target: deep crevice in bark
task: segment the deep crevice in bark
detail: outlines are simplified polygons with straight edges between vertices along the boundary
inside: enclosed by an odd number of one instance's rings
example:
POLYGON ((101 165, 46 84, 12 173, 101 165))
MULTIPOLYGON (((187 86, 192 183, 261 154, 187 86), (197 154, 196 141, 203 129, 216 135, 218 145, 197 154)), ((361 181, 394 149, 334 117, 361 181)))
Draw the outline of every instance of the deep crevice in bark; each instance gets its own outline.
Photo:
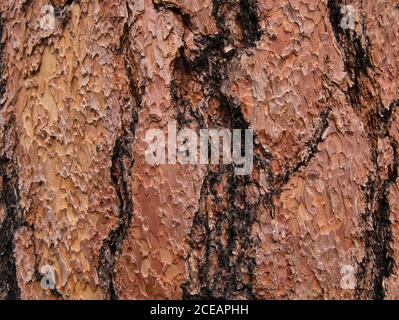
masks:
MULTIPOLYGON (((20 226, 22 221, 19 205, 19 201, 20 197, 18 185, 18 171, 16 162, 14 158, 14 149, 16 144, 17 138, 14 128, 14 116, 9 114, 4 126, 0 131, 2 134, 0 146, 0 206, 3 206, 5 213, 4 219, 0 224, 0 299, 20 299, 20 290, 17 282, 13 240, 14 235, 20 226)), ((1 12, 0 15, 0 101, 2 101, 4 92, 3 69, 2 59, 3 49, 3 22, 1 12)), ((0 103, 0 110, 3 111, 3 105, 0 103)))
POLYGON ((347 99, 359 118, 364 123, 371 150, 371 159, 374 167, 364 188, 365 199, 367 208, 363 215, 365 225, 372 223, 372 230, 365 231, 365 240, 366 256, 360 264, 357 279, 356 296, 360 298, 384 299, 385 295, 383 281, 391 274, 393 259, 390 255, 389 247, 392 240, 392 235, 390 218, 390 205, 388 199, 389 187, 397 181, 397 145, 389 133, 390 120, 397 103, 392 103, 387 110, 383 105, 379 93, 379 89, 368 73, 374 69, 370 56, 370 46, 366 30, 362 29, 362 35, 350 30, 343 30, 340 25, 342 17, 341 10, 342 1, 328 0, 330 19, 338 44, 341 49, 346 69, 354 84, 346 92, 347 99), (383 167, 388 165, 379 163, 378 156, 378 142, 383 140, 389 138, 394 158, 393 164, 388 168, 388 178, 383 178, 383 167), (362 36, 365 41, 366 49, 362 44, 362 36))
POLYGON ((393 113, 398 104, 394 101, 389 108, 381 112, 377 109, 372 111, 370 115, 370 120, 367 126, 371 148, 371 153, 372 162, 375 168, 375 173, 370 173, 368 181, 364 189, 367 207, 364 217, 366 224, 368 219, 372 218, 372 230, 367 230, 365 236, 366 252, 366 256, 360 264, 358 275, 358 285, 356 289, 356 293, 359 298, 369 297, 380 300, 385 299, 384 279, 388 278, 392 271, 394 261, 390 253, 390 244, 392 240, 392 236, 390 216, 390 204, 388 198, 389 190, 391 185, 395 184, 398 176, 398 153, 397 144, 389 133, 390 120, 393 113), (388 138, 392 149, 393 159, 393 164, 380 163, 378 159, 378 140, 388 138), (382 176, 383 167, 388 165, 388 176, 384 179, 382 176))
POLYGON ((261 35, 259 22, 257 9, 256 5, 256 1, 252 0, 239 0, 239 16, 245 35, 245 41, 247 45, 252 46, 260 39, 261 35))
MULTIPOLYGON (((200 206, 194 217, 190 237, 190 245, 193 251, 200 249, 204 255, 196 261, 192 255, 194 268, 189 265, 190 272, 189 276, 190 280, 182 286, 184 299, 213 298, 232 298, 236 297, 253 298, 252 288, 253 272, 255 264, 254 250, 255 244, 251 236, 251 228, 256 216, 256 206, 260 203, 252 204, 248 203, 246 193, 247 186, 252 183, 250 176, 234 176, 234 165, 218 165, 209 167, 201 189, 200 206), (217 217, 210 217, 205 205, 207 201, 216 206, 221 205, 220 210, 216 213, 217 217), (227 192, 220 195, 214 186, 218 183, 224 183, 227 192)), ((201 83, 206 97, 217 100, 219 104, 219 117, 206 124, 210 127, 218 127, 234 129, 247 129, 248 125, 244 119, 239 106, 222 92, 221 86, 228 73, 229 64, 237 52, 236 50, 224 51, 225 45, 231 41, 231 35, 224 23, 224 14, 231 4, 216 0, 213 4, 213 13, 219 32, 215 37, 205 37, 199 40, 204 49, 198 58, 194 62, 187 61, 182 54, 176 62, 176 66, 180 64, 180 70, 194 74, 197 82, 201 83)), ((250 47, 258 37, 258 25, 254 2, 245 7, 249 2, 242 0, 242 6, 246 11, 242 13, 243 19, 254 19, 251 23, 244 21, 243 25, 246 38, 245 44, 250 47)), ((184 94, 179 92, 179 84, 174 83, 172 94, 179 105, 184 105, 183 113, 178 114, 179 125, 183 126, 186 120, 184 113, 193 108, 184 98, 184 94)), ((189 114, 203 127, 204 123, 204 117, 196 111, 189 114)))
MULTIPOLYGON (((138 73, 136 63, 133 56, 129 51, 129 17, 128 20, 125 24, 123 34, 121 38, 121 45, 118 49, 120 53, 125 55, 125 68, 127 77, 129 81, 129 95, 126 99, 125 104, 126 108, 131 114, 131 119, 129 124, 123 124, 122 118, 122 133, 117 137, 113 151, 112 158, 112 164, 110 170, 112 182, 116 192, 119 209, 119 221, 117 227, 111 231, 107 238, 103 242, 100 252, 98 272, 102 288, 108 295, 111 300, 118 299, 118 294, 114 286, 115 272, 115 258, 119 254, 131 223, 133 214, 133 203, 128 185, 128 177, 134 164, 134 160, 132 154, 132 146, 134 142, 136 126, 138 119, 138 111, 141 105, 144 89, 138 85, 138 73)), ((127 111, 121 110, 122 114, 127 111)))
POLYGON ((0 158, 0 189, 1 193, 0 198, 0 205, 4 206, 5 212, 4 220, 0 225, 0 299, 20 299, 20 290, 17 282, 13 240, 14 235, 21 225, 22 219, 19 204, 18 174, 16 162, 13 156, 14 148, 14 144, 16 137, 13 127, 14 119, 12 115, 3 129, 3 135, 1 143, 0 158))
MULTIPOLYGON (((255 259, 253 251, 256 246, 255 240, 251 238, 251 229, 256 217, 256 209, 263 201, 269 208, 273 216, 273 197, 281 192, 282 187, 289 181, 290 176, 306 166, 316 154, 318 145, 323 141, 323 135, 329 124, 328 119, 332 108, 328 107, 321 112, 313 137, 306 143, 305 149, 300 156, 300 161, 281 175, 273 176, 269 166, 272 155, 255 142, 254 167, 268 168, 269 191, 255 203, 248 203, 245 192, 251 184, 257 188, 261 188, 257 182, 248 177, 240 177, 234 176, 233 167, 229 166, 209 169, 201 190, 200 207, 194 218, 190 239, 192 250, 199 250, 203 252, 203 257, 194 263, 195 267, 190 266, 190 280, 183 286, 184 298, 188 299, 205 298, 227 298, 238 297, 253 298, 252 288, 253 272, 255 265, 255 259), (217 206, 225 202, 224 210, 214 215, 219 215, 212 224, 209 220, 209 215, 205 207, 205 202, 212 202, 217 206), (223 182, 223 178, 227 180, 228 195, 226 200, 220 195, 213 185, 223 182), (217 270, 212 270, 211 264, 213 259, 217 259, 217 270), (192 274, 196 269, 197 275, 192 274), (216 281, 212 279, 221 279, 216 281)), ((224 24, 223 14, 227 10, 221 1, 215 1, 213 13, 220 33, 215 37, 209 37, 202 39, 202 43, 205 47, 201 55, 193 62, 188 61, 181 55, 179 65, 184 65, 182 72, 195 72, 202 83, 208 96, 216 98, 220 103, 221 115, 216 124, 223 127, 247 129, 248 125, 244 119, 239 106, 230 98, 224 95, 221 89, 221 84, 226 77, 230 61, 241 52, 234 49, 226 53, 223 48, 229 40, 230 33, 224 24)), ((250 25, 242 23, 249 28, 244 31, 246 47, 252 47, 260 36, 260 30, 253 30, 253 25, 259 27, 257 20, 250 25)), ((193 109, 185 98, 186 94, 178 94, 178 85, 175 84, 173 92, 177 102, 185 107, 183 113, 193 109)), ((202 124, 204 119, 200 115, 191 113, 192 117, 202 124)), ((182 126, 187 118, 180 115, 180 121, 182 126)), ((252 14, 257 11, 252 6, 252 14)), ((246 5, 241 2, 241 8, 246 5)), ((249 13, 241 13, 241 16, 249 13)))
POLYGON ((269 169, 267 180, 270 184, 269 190, 262 198, 262 199, 269 209, 271 214, 272 218, 275 218, 273 199, 281 194, 282 188, 289 182, 290 178, 298 172, 302 168, 307 167, 310 162, 316 155, 318 151, 318 146, 324 141, 323 136, 329 125, 329 119, 331 112, 331 108, 329 105, 326 109, 321 112, 318 119, 319 123, 316 127, 314 135, 305 144, 304 151, 301 152, 300 160, 290 168, 281 174, 277 175, 273 175, 269 169))
MULTIPOLYGON (((342 0, 329 0, 328 5, 330 21, 337 41, 341 49, 344 56, 344 64, 347 72, 354 84, 348 89, 351 105, 355 107, 360 107, 361 103, 359 97, 361 93, 361 88, 360 77, 363 76, 368 77, 368 69, 372 67, 372 63, 369 52, 369 48, 363 48, 360 37, 356 32, 349 29, 343 30, 340 24, 343 17, 341 13, 342 0)), ((366 34, 365 36, 368 41, 366 34)))
POLYGON ((174 13, 178 16, 181 17, 183 23, 185 27, 190 29, 191 27, 191 18, 189 14, 184 12, 181 8, 174 3, 169 2, 164 0, 153 0, 153 5, 155 9, 159 11, 160 10, 165 9, 163 10, 168 10, 174 13))

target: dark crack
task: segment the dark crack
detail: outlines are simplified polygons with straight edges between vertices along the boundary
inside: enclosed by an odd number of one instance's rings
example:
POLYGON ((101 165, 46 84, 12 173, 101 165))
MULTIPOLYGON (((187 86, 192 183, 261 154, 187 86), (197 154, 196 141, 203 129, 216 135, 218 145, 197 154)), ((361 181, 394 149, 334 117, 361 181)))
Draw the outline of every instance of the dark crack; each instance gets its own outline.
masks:
MULTIPOLYGON (((368 69, 373 67, 369 52, 370 47, 364 48, 360 37, 356 31, 348 29, 344 30, 340 24, 343 17, 341 13, 341 6, 344 4, 342 0, 329 0, 328 5, 330 21, 332 25, 335 36, 344 57, 344 65, 353 83, 353 84, 348 90, 349 95, 352 106, 357 107, 361 105, 360 97, 361 93, 361 76, 368 77, 368 69)), ((369 44, 367 36, 365 37, 369 44)))
POLYGON ((384 279, 388 278, 392 271, 393 263, 394 262, 390 252, 390 244, 392 241, 392 234, 390 216, 391 209, 388 197, 390 187, 397 182, 398 174, 398 151, 396 141, 390 136, 389 131, 392 115, 398 104, 397 100, 386 109, 381 108, 371 110, 369 116, 369 121, 367 124, 367 130, 371 147, 371 157, 375 172, 370 174, 364 189, 367 207, 366 211, 363 216, 366 223, 371 217, 372 225, 372 229, 366 231, 365 238, 366 255, 360 265, 358 276, 358 285, 356 289, 357 296, 360 298, 366 296, 374 299, 381 300, 385 298, 384 279), (382 175, 382 171, 385 164, 380 163, 378 159, 378 140, 388 138, 392 149, 393 158, 393 162, 388 168, 388 177, 384 179, 382 175), (371 281, 371 286, 367 284, 371 281))
POLYGON ((342 17, 341 8, 343 1, 328 0, 330 19, 338 44, 342 51, 345 67, 353 83, 346 92, 347 99, 360 120, 364 124, 371 150, 371 158, 373 166, 373 171, 369 173, 368 180, 364 188, 364 193, 367 210, 363 213, 364 223, 366 227, 365 242, 366 255, 360 264, 357 276, 357 283, 356 294, 358 298, 371 298, 380 300, 385 298, 385 292, 383 284, 385 278, 388 278, 392 270, 393 259, 390 255, 390 243, 392 239, 390 216, 390 205, 388 199, 389 187, 397 181, 397 145, 389 133, 390 119, 397 104, 396 102, 385 108, 378 93, 380 89, 369 75, 375 69, 370 57, 370 43, 364 25, 360 28, 363 33, 359 34, 354 30, 343 30, 340 25, 342 17), (383 177, 384 165, 380 164, 378 158, 378 142, 388 138, 394 155, 394 162, 388 170, 388 178, 383 177), (366 228, 371 223, 372 228, 366 228))
POLYGON ((129 30, 128 26, 129 18, 125 24, 124 33, 121 38, 124 49, 119 47, 120 53, 125 55, 125 68, 129 84, 130 96, 126 97, 125 104, 125 108, 121 113, 128 112, 131 114, 130 123, 122 124, 122 132, 117 138, 114 147, 112 157, 112 164, 110 170, 112 181, 116 192, 119 209, 119 222, 116 228, 109 233, 108 237, 104 241, 100 251, 99 265, 98 270, 101 286, 112 301, 118 298, 118 294, 114 285, 115 275, 115 258, 120 252, 123 242, 127 235, 128 230, 132 220, 133 212, 133 203, 128 185, 128 178, 131 174, 131 170, 134 164, 134 160, 132 154, 132 148, 135 137, 135 132, 138 119, 138 111, 141 105, 144 88, 139 86, 137 65, 129 47, 128 34, 129 30))
POLYGON ((264 202, 270 210, 273 219, 275 216, 273 200, 275 196, 279 196, 284 186, 289 182, 290 178, 303 168, 307 167, 312 159, 317 155, 319 146, 324 140, 323 136, 329 125, 329 119, 331 112, 331 107, 328 107, 320 113, 318 120, 319 123, 316 125, 315 132, 311 138, 306 142, 303 150, 299 156, 300 160, 281 174, 277 175, 273 175, 269 169, 267 180, 270 184, 269 190, 271 190, 262 197, 264 202))
MULTIPOLYGON (((1 128, 0 157, 0 205, 4 210, 4 219, 0 224, 0 299, 11 299, 15 300, 20 298, 20 290, 18 286, 16 274, 16 268, 14 254, 13 238, 15 233, 21 225, 22 218, 19 206, 20 195, 18 185, 18 169, 14 155, 14 151, 17 141, 17 136, 13 128, 15 120, 13 114, 8 114, 9 119, 4 119, 5 125, 1 128)), ((3 67, 2 59, 3 53, 3 21, 0 13, 0 102, 4 94, 3 67)), ((3 105, 0 105, 0 110, 3 110, 3 105)))
POLYGON ((5 216, 3 221, 0 225, 0 299, 20 299, 20 290, 17 282, 13 240, 15 232, 18 230, 22 222, 22 219, 19 204, 20 198, 18 184, 18 174, 16 162, 13 155, 17 137, 13 129, 14 118, 12 116, 3 129, 3 135, 1 143, 0 158, 0 204, 5 210, 5 216))
MULTIPOLYGON (((198 260, 193 256, 189 256, 189 281, 182 285, 184 299, 220 298, 254 298, 252 290, 253 272, 255 265, 254 251, 256 244, 250 233, 256 218, 256 209, 259 203, 250 204, 246 191, 249 185, 253 183, 250 176, 235 176, 234 171, 234 165, 216 165, 208 168, 202 187, 199 208, 194 217, 190 235, 190 244, 192 251, 199 250, 202 254, 198 260), (221 194, 214 186, 220 182, 228 190, 221 194), (220 209, 213 211, 213 217, 209 216, 208 208, 210 204, 220 209), (215 261, 217 266, 216 271, 214 267, 215 261)), ((238 50, 223 51, 226 45, 233 42, 232 36, 225 24, 225 16, 238 3, 215 0, 213 4, 213 16, 216 22, 219 33, 215 36, 204 37, 196 40, 203 49, 198 57, 193 61, 189 61, 181 54, 175 64, 175 72, 189 74, 192 81, 201 84, 204 95, 209 99, 215 99, 219 104, 219 116, 215 119, 205 119, 204 114, 207 110, 194 109, 189 100, 184 98, 188 95, 183 86, 179 86, 176 80, 178 76, 174 76, 175 81, 172 87, 172 95, 179 108, 177 112, 177 119, 181 127, 195 120, 199 127, 216 127, 236 129, 248 129, 248 125, 243 116, 239 105, 222 92, 222 82, 227 78, 230 62, 238 55, 238 50)), ((241 1, 240 6, 242 10, 240 16, 247 46, 253 46, 260 35, 255 3, 251 1, 241 1)))
MULTIPOLYGON (((313 137, 307 142, 298 162, 281 175, 273 176, 270 170, 270 162, 272 155, 255 142, 254 162, 258 168, 269 168, 268 179, 270 186, 269 191, 254 203, 249 202, 247 191, 251 185, 260 190, 261 186, 249 176, 234 176, 233 166, 218 166, 209 169, 202 187, 199 209, 194 218, 190 236, 190 245, 193 251, 201 251, 201 257, 196 260, 189 256, 190 280, 182 286, 185 299, 236 298, 254 298, 252 287, 255 264, 254 251, 257 245, 256 240, 251 237, 252 226, 256 220, 257 209, 261 203, 267 204, 273 216, 273 197, 279 194, 291 176, 307 165, 318 152, 318 147, 328 126, 331 107, 327 106, 321 113, 313 137), (228 189, 226 194, 218 192, 215 185, 223 182, 228 189), (208 207, 210 202, 215 208, 212 212, 213 218, 209 217, 208 207), (212 269, 217 259, 217 270, 212 269)), ((218 119, 212 119, 208 126, 247 129, 249 125, 244 118, 239 104, 222 92, 221 85, 227 77, 230 63, 240 54, 240 50, 232 50, 226 54, 224 50, 225 45, 232 42, 232 37, 224 22, 224 15, 229 9, 225 2, 214 0, 213 14, 220 33, 214 37, 203 38, 200 42, 204 49, 197 59, 191 62, 180 56, 179 64, 184 66, 180 72, 197 74, 197 81, 202 83, 206 96, 217 99, 220 104, 220 115, 218 119)), ((254 2, 240 1, 240 14, 247 46, 253 46, 260 37, 259 24, 256 16, 256 7, 254 2)), ((186 92, 180 93, 176 92, 177 85, 175 85, 173 95, 180 106, 184 106, 183 114, 192 109, 186 92)), ((186 123, 187 119, 199 120, 190 113, 191 117, 181 116, 181 127, 186 123)), ((201 124, 205 120, 200 116, 201 124)))
POLYGON ((168 10, 174 13, 181 18, 182 22, 185 27, 190 29, 192 24, 190 14, 183 12, 183 10, 177 5, 175 3, 164 0, 153 0, 153 5, 156 10, 168 10))
POLYGON ((248 46, 254 46, 255 42, 259 40, 261 36, 257 7, 256 1, 252 0, 239 0, 239 9, 240 9, 238 14, 245 34, 245 41, 248 46))

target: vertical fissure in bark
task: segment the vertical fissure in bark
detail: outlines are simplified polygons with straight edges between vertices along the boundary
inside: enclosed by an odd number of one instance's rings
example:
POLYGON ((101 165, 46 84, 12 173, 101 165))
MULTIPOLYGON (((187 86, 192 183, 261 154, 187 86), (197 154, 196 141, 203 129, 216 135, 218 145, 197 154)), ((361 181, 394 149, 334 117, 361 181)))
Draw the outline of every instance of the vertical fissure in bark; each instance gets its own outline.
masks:
MULTIPOLYGON (((347 72, 353 82, 353 84, 348 90, 350 100, 352 107, 360 107, 361 105, 360 99, 361 89, 361 76, 368 77, 368 69, 372 67, 372 62, 369 53, 369 46, 365 49, 362 44, 360 37, 355 30, 346 29, 346 30, 341 27, 341 23, 343 16, 341 12, 341 8, 343 4, 343 0, 329 0, 328 3, 329 16, 336 39, 344 56, 344 64, 347 72)), ((368 43, 369 43, 366 33, 364 36, 368 43)))
POLYGON ((315 132, 311 138, 306 142, 303 150, 299 156, 299 161, 282 173, 278 175, 273 175, 270 169, 267 172, 266 179, 269 183, 268 191, 262 197, 262 201, 269 208, 272 218, 275 218, 275 210, 273 202, 273 199, 281 194, 283 187, 289 182, 290 178, 303 168, 307 167, 310 162, 316 155, 318 151, 318 147, 324 140, 324 135, 329 125, 329 119, 332 108, 329 106, 321 112, 318 118, 319 119, 315 129, 315 132))
POLYGON ((388 278, 392 271, 393 263, 393 259, 390 252, 390 245, 392 241, 392 235, 390 215, 391 210, 388 198, 390 187, 397 182, 398 174, 398 154, 397 143, 389 133, 389 129, 391 121, 391 117, 398 103, 394 101, 389 107, 383 111, 377 109, 370 111, 370 117, 366 129, 368 131, 371 148, 371 156, 373 165, 375 169, 375 173, 370 173, 368 181, 364 189, 367 208, 364 214, 364 219, 367 223, 371 216, 372 222, 372 229, 366 231, 365 237, 366 251, 366 255, 360 265, 358 275, 358 285, 356 289, 356 293, 359 298, 371 298, 381 300, 385 298, 384 279, 388 278), (378 156, 378 141, 387 138, 389 141, 392 152, 393 160, 391 164, 380 163, 378 156), (388 166, 388 171, 387 178, 382 178, 382 171, 384 166, 388 166))
POLYGON ((15 233, 19 228, 21 224, 21 219, 19 207, 18 175, 15 163, 12 158, 9 158, 9 155, 5 155, 2 150, 0 161, 1 194, 0 205, 3 205, 5 209, 5 217, 0 227, 0 299, 19 299, 20 295, 20 290, 18 286, 16 275, 16 268, 13 248, 13 238, 15 233))
POLYGON ((245 41, 248 46, 254 46, 255 42, 259 40, 261 36, 260 27, 257 9, 256 1, 252 0, 239 0, 239 19, 241 23, 243 30, 245 34, 245 41))
MULTIPOLYGON (((252 204, 248 201, 246 191, 252 182, 250 176, 235 176, 234 171, 234 165, 213 165, 208 168, 201 189, 199 208, 194 217, 190 235, 189 243, 193 252, 197 250, 202 252, 200 259, 191 253, 189 261, 189 280, 182 285, 184 299, 210 298, 253 298, 252 285, 255 262, 254 250, 256 245, 251 235, 251 229, 256 217, 256 208, 259 203, 252 204), (209 203, 216 207, 221 206, 217 212, 212 212, 212 218, 208 209, 209 203), (221 194, 215 186, 221 183, 226 191, 221 194)), ((249 127, 241 112, 240 106, 222 92, 222 83, 227 78, 229 66, 233 58, 240 53, 235 49, 225 52, 224 48, 227 44, 232 43, 231 35, 224 21, 224 14, 238 4, 216 0, 213 3, 213 15, 218 28, 218 35, 211 37, 204 37, 198 40, 204 48, 198 58, 193 61, 186 60, 183 54, 176 60, 175 71, 190 74, 196 82, 201 84, 205 96, 208 100, 213 99, 219 103, 218 117, 207 123, 202 113, 194 108, 185 97, 184 90, 184 83, 179 83, 175 78, 172 89, 172 93, 176 103, 184 109, 176 114, 180 126, 184 126, 188 118, 186 114, 196 121, 201 129, 203 126, 233 129, 248 129, 249 127)), ((244 42, 247 48, 254 45, 260 34, 255 1, 241 1, 237 17, 241 22, 245 37, 244 42)))
POLYGON ((366 227, 365 236, 365 243, 366 255, 358 267, 356 296, 362 298, 385 299, 384 280, 391 274, 393 259, 390 255, 389 247, 392 240, 392 235, 390 217, 390 205, 388 199, 389 187, 397 181, 397 147, 396 143, 389 133, 390 120, 397 103, 393 103, 387 108, 385 108, 379 95, 380 90, 368 74, 374 69, 370 56, 370 44, 364 25, 361 29, 363 34, 359 35, 355 30, 343 30, 340 25, 342 17, 341 8, 343 1, 337 1, 329 0, 328 5, 330 19, 337 41, 342 53, 346 69, 353 82, 346 92, 347 99, 360 119, 364 124, 371 150, 371 158, 373 166, 373 171, 369 173, 369 177, 364 189, 366 204, 366 209, 363 215, 365 225, 372 224, 371 230, 366 227), (394 159, 392 164, 380 163, 378 156, 378 142, 388 138, 394 159), (388 178, 383 178, 383 170, 388 165, 388 178), (362 46, 362 37, 365 41, 362 46))
MULTIPOLYGON (((256 240, 251 237, 252 226, 256 219, 257 209, 261 203, 266 203, 273 215, 273 197, 278 194, 291 175, 307 164, 316 155, 318 146, 323 140, 323 135, 328 126, 331 107, 327 106, 321 113, 313 136, 307 143, 298 163, 281 175, 273 176, 270 170, 270 162, 272 155, 255 142, 254 158, 255 168, 269 168, 268 179, 270 186, 267 192, 254 203, 248 200, 247 195, 250 186, 261 189, 259 183, 247 176, 234 176, 234 166, 213 166, 208 169, 202 188, 199 209, 195 215, 190 235, 190 245, 193 251, 201 252, 201 259, 192 254, 189 258, 189 280, 182 286, 185 299, 208 298, 253 298, 252 284, 254 275, 256 240), (220 189, 214 186, 222 183, 224 188, 228 190, 226 194, 220 193, 220 189), (209 203, 216 208, 211 217, 208 211, 209 203)), ((213 7, 213 13, 219 32, 217 36, 202 38, 201 43, 205 48, 194 62, 187 61, 182 54, 177 62, 178 72, 194 73, 207 96, 217 100, 220 104, 219 118, 207 125, 226 128, 247 129, 249 126, 242 115, 240 106, 222 92, 221 85, 227 77, 230 62, 242 52, 236 49, 225 52, 224 48, 232 39, 229 31, 225 26, 224 15, 229 9, 226 3, 216 0, 213 7)), ((259 23, 257 19, 255 2, 240 1, 237 16, 244 30, 245 38, 245 49, 255 45, 256 40, 260 39, 259 23), (246 23, 247 19, 253 19, 252 23, 246 23)), ((183 111, 178 114, 179 125, 183 126, 188 117, 183 116, 193 109, 187 96, 179 84, 174 83, 173 94, 178 105, 183 106, 183 111)), ((201 114, 189 112, 202 128, 204 120, 201 114)))
POLYGON ((130 18, 127 19, 121 39, 120 53, 125 55, 125 67, 126 73, 129 83, 129 96, 126 97, 124 102, 126 109, 121 111, 121 115, 126 111, 131 113, 130 123, 124 125, 122 116, 122 133, 117 138, 113 149, 112 160, 112 164, 110 170, 112 182, 116 192, 119 209, 119 221, 117 226, 108 236, 104 241, 100 251, 98 272, 102 288, 112 301, 119 298, 114 285, 115 273, 115 261, 116 257, 120 252, 123 242, 127 235, 128 230, 132 220, 133 212, 133 202, 128 184, 128 177, 130 176, 134 161, 132 153, 132 148, 135 138, 135 132, 138 119, 138 111, 141 105, 144 88, 139 86, 138 75, 138 71, 134 57, 130 50, 129 31, 129 24, 130 18))
POLYGON ((14 119, 12 116, 3 128, 3 135, 1 143, 0 166, 0 179, 1 187, 0 204, 5 208, 5 215, 4 219, 0 225, 0 299, 20 299, 20 290, 18 286, 16 275, 16 268, 13 248, 13 238, 15 233, 19 228, 22 222, 19 205, 20 196, 18 186, 18 175, 17 166, 13 155, 16 138, 13 128, 14 119))
POLYGON ((190 29, 192 24, 191 23, 191 19, 190 14, 187 13, 182 10, 179 6, 174 3, 164 0, 153 0, 152 2, 155 9, 159 11, 159 10, 163 9, 168 10, 174 13, 178 16, 181 17, 182 22, 185 27, 190 29))
MULTIPOLYGON (((16 274, 16 267, 14 255, 13 236, 20 226, 22 221, 19 205, 20 196, 18 186, 18 168, 14 156, 14 151, 17 139, 17 136, 14 130, 15 119, 12 113, 5 115, 8 119, 3 119, 4 126, 0 131, 2 135, 0 145, 0 205, 4 210, 4 217, 0 224, 0 299, 20 299, 20 290, 18 286, 16 274)), ((0 12, 0 101, 2 101, 4 92, 3 69, 2 59, 3 55, 3 20, 0 12)), ((0 110, 4 112, 3 105, 0 104, 0 110)))

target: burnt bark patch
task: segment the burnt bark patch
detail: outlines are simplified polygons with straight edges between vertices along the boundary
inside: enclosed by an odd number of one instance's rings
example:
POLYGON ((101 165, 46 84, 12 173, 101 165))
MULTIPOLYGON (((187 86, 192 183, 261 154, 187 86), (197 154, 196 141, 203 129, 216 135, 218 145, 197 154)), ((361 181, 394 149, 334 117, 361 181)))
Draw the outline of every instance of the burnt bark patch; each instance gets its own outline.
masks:
POLYGON ((365 242, 366 256, 360 264, 357 279, 356 295, 360 298, 384 299, 385 295, 383 284, 385 278, 389 276, 392 270, 393 259, 390 255, 389 249, 392 238, 390 215, 391 210, 388 198, 389 187, 397 181, 397 147, 396 143, 389 133, 389 129, 393 112, 397 105, 395 102, 385 109, 378 92, 381 92, 370 74, 375 70, 371 59, 369 38, 363 25, 360 34, 353 30, 344 30, 341 26, 341 7, 345 2, 330 0, 328 6, 331 24, 337 41, 342 52, 346 69, 353 83, 346 93, 347 99, 362 122, 365 126, 370 146, 373 169, 369 174, 369 178, 364 188, 364 194, 367 208, 363 214, 364 222, 366 227, 365 242), (393 164, 380 164, 378 158, 378 141, 389 139, 394 158, 393 164), (383 167, 389 165, 388 179, 383 177, 383 167), (371 230, 367 229, 368 224, 372 226, 371 230))
MULTIPOLYGON (((235 176, 234 171, 234 165, 216 165, 208 168, 202 187, 199 208, 194 217, 189 240, 192 251, 199 251, 202 257, 198 259, 192 255, 189 259, 189 280, 182 286, 184 299, 221 298, 253 298, 252 286, 255 263, 255 251, 256 243, 251 234, 252 226, 256 219, 256 209, 260 202, 250 203, 247 196, 248 186, 255 184, 250 176, 235 176), (223 188, 225 192, 220 193, 219 188, 223 188), (208 206, 212 206, 211 213, 208 206)), ((204 49, 197 59, 191 62, 181 57, 175 68, 180 66, 179 71, 192 74, 201 85, 207 98, 217 100, 219 105, 217 118, 208 119, 208 123, 201 117, 197 117, 199 125, 245 130, 250 127, 245 120, 239 105, 223 93, 222 84, 227 77, 230 63, 239 52, 237 48, 225 53, 224 49, 225 45, 232 42, 232 36, 225 24, 225 16, 228 11, 235 8, 236 3, 232 3, 215 0, 213 4, 213 16, 216 22, 219 33, 213 37, 205 37, 199 40, 204 49)), ((245 35, 244 42, 249 46, 253 46, 260 36, 255 4, 251 1, 241 1, 237 15, 240 19, 245 35)), ((193 108, 189 101, 184 101, 184 90, 180 88, 182 83, 175 82, 172 94, 180 104, 184 105, 185 110, 193 108)), ((180 125, 184 125, 186 117, 182 117, 180 125)))
POLYGON ((250 0, 239 0, 239 9, 238 16, 242 26, 245 36, 245 41, 248 46, 254 46, 255 42, 259 40, 261 36, 259 21, 257 9, 256 5, 256 1, 250 0))
MULTIPOLYGON (((16 274, 16 268, 14 254, 13 238, 15 233, 21 225, 22 221, 19 205, 19 201, 20 197, 18 185, 18 169, 14 155, 14 149, 17 142, 17 137, 13 125, 15 121, 13 114, 9 114, 9 119, 4 119, 5 123, 4 127, 0 129, 1 138, 0 147, 0 206, 4 207, 5 216, 0 226, 0 299, 20 299, 20 294, 16 274)), ((3 20, 0 12, 0 101, 2 101, 4 92, 3 65, 2 59, 3 55, 3 20)), ((3 105, 0 103, 0 110, 3 111, 3 105)))
POLYGON ((343 29, 341 26, 341 22, 344 17, 341 12, 341 7, 345 4, 340 0, 329 0, 328 2, 329 18, 337 41, 344 57, 344 66, 354 84, 348 90, 352 106, 356 107, 360 107, 361 103, 360 99, 361 91, 361 77, 364 76, 368 77, 368 69, 373 67, 368 47, 364 48, 360 37, 355 30, 343 29))
POLYGON ((119 221, 117 226, 108 236, 104 241, 100 250, 99 265, 97 270, 103 290, 112 301, 118 299, 118 294, 114 286, 115 272, 115 258, 121 252, 123 241, 126 237, 133 215, 133 203, 130 190, 128 186, 128 182, 134 162, 132 154, 132 148, 135 138, 136 125, 138 120, 138 111, 142 103, 142 99, 144 88, 138 85, 136 65, 134 58, 129 51, 129 26, 127 21, 124 27, 120 48, 118 48, 119 52, 125 56, 125 67, 126 73, 129 83, 129 96, 124 100, 125 109, 120 112, 130 112, 130 123, 126 124, 122 123, 122 132, 117 138, 113 149, 112 160, 110 171, 112 182, 116 192, 119 209, 119 221))
POLYGON ((13 241, 14 235, 21 225, 22 219, 19 204, 20 197, 18 185, 18 172, 16 163, 13 154, 16 137, 12 129, 13 117, 4 128, 1 144, 0 163, 0 205, 5 208, 5 217, 0 226, 0 299, 20 299, 20 291, 17 280, 13 241))
POLYGON ((390 219, 391 206, 389 202, 388 197, 390 187, 396 183, 398 176, 398 152, 397 143, 389 133, 389 129, 391 122, 391 117, 398 104, 396 100, 388 108, 381 111, 376 110, 370 114, 370 120, 367 126, 371 148, 371 156, 375 169, 375 173, 370 173, 368 181, 364 188, 367 207, 364 217, 366 223, 371 217, 372 229, 365 232, 365 239, 366 255, 359 267, 358 277, 358 285, 356 289, 357 296, 360 298, 370 297, 377 300, 382 300, 385 298, 384 279, 388 278, 392 271, 394 261, 391 255, 390 246, 392 239, 392 227, 390 219), (381 171, 382 166, 387 164, 379 163, 378 156, 377 141, 388 137, 393 153, 393 163, 388 165, 388 177, 383 179, 381 171))

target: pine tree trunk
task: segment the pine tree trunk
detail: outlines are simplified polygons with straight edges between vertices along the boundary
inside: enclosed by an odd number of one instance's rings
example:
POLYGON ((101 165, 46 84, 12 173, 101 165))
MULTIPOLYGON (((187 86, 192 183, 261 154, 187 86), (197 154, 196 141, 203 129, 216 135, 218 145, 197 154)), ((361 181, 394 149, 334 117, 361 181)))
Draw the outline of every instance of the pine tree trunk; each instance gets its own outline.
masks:
POLYGON ((398 177, 399 104, 399 8, 395 0, 360 1, 350 0, 201 0, 18 0, 1 2, 0 93, 0 299, 183 299, 206 298, 279 299, 399 299, 399 190, 398 177), (252 129, 254 133, 254 166, 250 175, 236 175, 234 165, 175 164, 151 165, 145 159, 145 135, 151 127, 171 136, 169 125, 176 120, 177 130, 188 128, 198 131, 205 128, 252 129), (42 285, 48 267, 54 269, 54 286, 42 285))

